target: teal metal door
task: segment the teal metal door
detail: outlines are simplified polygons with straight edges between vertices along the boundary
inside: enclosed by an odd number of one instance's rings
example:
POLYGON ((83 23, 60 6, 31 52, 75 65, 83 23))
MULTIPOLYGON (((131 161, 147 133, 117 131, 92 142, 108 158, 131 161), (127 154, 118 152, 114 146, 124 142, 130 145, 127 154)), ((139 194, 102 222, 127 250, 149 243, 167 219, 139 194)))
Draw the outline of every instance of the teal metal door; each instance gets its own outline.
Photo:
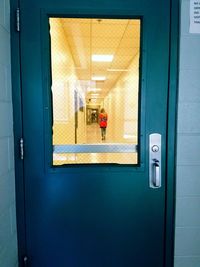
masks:
POLYGON ((71 1, 57 0, 20 0, 21 26, 20 38, 23 116, 24 154, 24 190, 25 212, 25 248, 28 259, 28 266, 35 267, 158 267, 164 267, 165 249, 166 199, 166 149, 167 127, 167 106, 169 71, 170 43, 170 1, 162 0, 143 0, 129 1, 77 0, 71 1), (52 117, 51 93, 50 62, 50 48, 48 38, 49 17, 96 18, 140 18, 142 23, 141 32, 142 45, 140 63, 140 93, 139 116, 138 161, 136 165, 126 164, 92 164, 60 166, 53 166, 51 161, 53 150, 50 142, 52 133, 51 129, 52 117), (151 188, 149 184, 149 177, 151 170, 149 166, 149 135, 153 133, 159 133, 162 137, 161 164, 161 186, 157 188, 151 188))

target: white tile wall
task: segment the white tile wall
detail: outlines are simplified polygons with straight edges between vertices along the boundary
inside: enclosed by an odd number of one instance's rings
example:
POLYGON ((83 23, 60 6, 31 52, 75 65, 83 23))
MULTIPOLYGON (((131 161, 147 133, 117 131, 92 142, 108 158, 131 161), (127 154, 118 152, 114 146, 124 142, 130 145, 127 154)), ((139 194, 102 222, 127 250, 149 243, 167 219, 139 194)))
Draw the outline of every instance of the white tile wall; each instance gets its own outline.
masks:
POLYGON ((174 267, 200 267, 200 34, 189 34, 189 8, 190 0, 181 0, 181 28, 180 51, 180 64, 179 87, 178 120, 178 136, 177 159, 177 188, 176 211, 176 222, 175 245, 175 262, 174 267))
MULTIPOLYGON (((181 0, 181 36, 180 59, 179 102, 178 125, 178 144, 177 175, 177 199, 175 257, 175 267, 200 267, 200 114, 200 34, 189 34, 189 0, 181 0)), ((9 8, 9 0, 0 0, 0 99, 0 267, 17 267, 17 261, 16 222, 15 209, 14 165, 13 156, 13 127, 11 95, 10 56, 9 8)))
POLYGON ((9 13, 9 0, 0 0, 0 267, 17 267, 17 247, 16 222, 15 199, 14 165, 13 140, 13 121, 12 112, 11 89, 11 74, 10 51, 10 37, 9 22, 10 18, 9 13))

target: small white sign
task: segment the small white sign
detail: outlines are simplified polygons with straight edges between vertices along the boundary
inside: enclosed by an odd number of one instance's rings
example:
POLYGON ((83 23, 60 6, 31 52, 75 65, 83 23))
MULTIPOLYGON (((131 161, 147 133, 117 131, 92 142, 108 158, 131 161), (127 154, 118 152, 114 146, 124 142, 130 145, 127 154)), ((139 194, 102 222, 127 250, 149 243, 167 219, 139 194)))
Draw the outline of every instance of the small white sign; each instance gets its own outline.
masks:
POLYGON ((190 33, 200 33, 200 0, 190 0, 190 33))

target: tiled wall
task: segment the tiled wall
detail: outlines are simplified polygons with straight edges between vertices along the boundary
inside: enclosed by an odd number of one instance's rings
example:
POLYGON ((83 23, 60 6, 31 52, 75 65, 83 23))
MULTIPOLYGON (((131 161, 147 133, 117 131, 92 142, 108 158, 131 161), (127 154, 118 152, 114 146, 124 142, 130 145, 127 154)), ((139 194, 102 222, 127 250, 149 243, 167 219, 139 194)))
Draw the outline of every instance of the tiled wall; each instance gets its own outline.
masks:
MULTIPOLYGON (((200 34, 189 34, 189 0, 182 0, 181 5, 181 35, 180 58, 179 110, 178 115, 178 147, 177 170, 177 196, 176 221, 175 267, 200 267, 200 114, 200 34)), ((0 267, 12 267, 17 266, 17 252, 16 233, 15 210, 14 176, 13 147, 12 114, 11 94, 10 63, 10 43, 9 20, 9 0, 0 0, 0 101, 0 267)))
POLYGON ((9 13, 9 0, 0 0, 0 267, 13 267, 17 266, 17 252, 16 229, 15 199, 14 169, 13 136, 13 122, 12 111, 11 88, 10 52, 10 35, 9 22, 10 18, 9 13))
POLYGON ((179 89, 178 123, 177 179, 177 195, 176 214, 175 257, 175 267, 200 267, 200 34, 189 34, 189 0, 181 0, 181 31, 180 54, 180 66, 179 89))

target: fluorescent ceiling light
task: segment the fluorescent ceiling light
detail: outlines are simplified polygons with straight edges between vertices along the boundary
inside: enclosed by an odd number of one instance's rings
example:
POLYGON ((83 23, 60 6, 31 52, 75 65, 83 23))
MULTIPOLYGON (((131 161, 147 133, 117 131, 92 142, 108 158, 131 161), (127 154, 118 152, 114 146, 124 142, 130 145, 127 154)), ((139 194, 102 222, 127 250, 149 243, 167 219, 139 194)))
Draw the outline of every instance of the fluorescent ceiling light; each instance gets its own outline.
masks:
POLYGON ((91 96, 98 96, 100 94, 91 94, 91 96))
POLYGON ((106 77, 104 76, 92 76, 92 80, 95 81, 105 81, 106 79, 106 77))
POLYGON ((101 89, 99 88, 88 88, 88 90, 86 91, 90 92, 94 92, 101 91, 101 89))
POLYGON ((92 55, 92 61, 95 62, 112 62, 114 57, 113 55, 92 55))
POLYGON ((126 69, 107 69, 107 71, 114 72, 126 72, 130 70, 126 69))

